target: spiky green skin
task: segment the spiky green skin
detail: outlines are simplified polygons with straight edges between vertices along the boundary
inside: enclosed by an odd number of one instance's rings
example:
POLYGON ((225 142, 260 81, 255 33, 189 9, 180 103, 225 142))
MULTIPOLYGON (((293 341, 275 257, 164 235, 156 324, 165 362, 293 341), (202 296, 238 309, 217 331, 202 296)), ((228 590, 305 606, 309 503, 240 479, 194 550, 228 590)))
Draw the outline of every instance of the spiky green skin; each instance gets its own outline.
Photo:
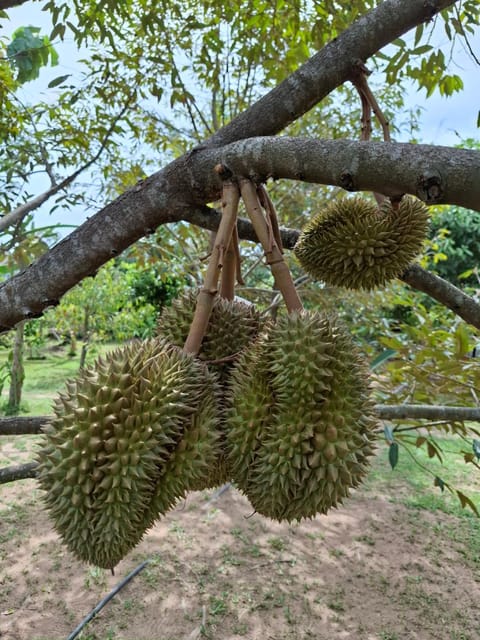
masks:
MULTIPOLYGON (((208 364, 209 369, 217 374, 222 385, 227 383, 233 366, 240 353, 256 339, 263 325, 260 315, 253 305, 249 305, 238 301, 229 301, 216 296, 212 312, 198 357, 208 364)), ((191 291, 174 301, 171 307, 165 307, 159 319, 158 326, 158 334, 178 346, 182 348, 188 335, 195 310, 198 291, 191 291)), ((197 486, 198 490, 209 489, 220 485, 230 480, 230 472, 223 453, 213 467, 206 482, 197 486)))
POLYGON ((239 361, 232 376, 230 408, 226 433, 228 457, 234 482, 246 494, 256 511, 275 520, 298 520, 324 513, 341 503, 351 488, 358 485, 366 473, 372 449, 374 419, 365 369, 350 337, 331 320, 318 314, 304 312, 279 319, 239 361))
MULTIPOLYGON (((262 322, 259 313, 254 306, 237 301, 229 301, 216 296, 207 330, 198 357, 209 365, 210 369, 218 373, 222 381, 226 380, 238 354, 255 340, 262 327, 262 322)), ((165 307, 159 319, 158 326, 158 334, 182 348, 188 335, 195 309, 197 296, 197 291, 191 291, 185 295, 175 300, 170 307, 165 307)))
POLYGON ((394 210, 387 199, 379 210, 375 203, 360 197, 335 200, 305 226, 293 251, 307 273, 331 286, 341 286, 354 289, 371 289, 382 285, 401 274, 420 252, 428 230, 428 209, 421 201, 410 197, 402 198, 398 210, 394 210))
POLYGON ((69 549, 80 559, 104 568, 114 567, 141 539, 146 529, 190 490, 203 482, 219 454, 217 390, 212 376, 201 363, 160 339, 127 345, 100 360, 67 384, 67 390, 57 400, 54 407, 55 418, 45 431, 45 441, 39 453, 39 483, 46 493, 45 499, 56 529, 69 549))

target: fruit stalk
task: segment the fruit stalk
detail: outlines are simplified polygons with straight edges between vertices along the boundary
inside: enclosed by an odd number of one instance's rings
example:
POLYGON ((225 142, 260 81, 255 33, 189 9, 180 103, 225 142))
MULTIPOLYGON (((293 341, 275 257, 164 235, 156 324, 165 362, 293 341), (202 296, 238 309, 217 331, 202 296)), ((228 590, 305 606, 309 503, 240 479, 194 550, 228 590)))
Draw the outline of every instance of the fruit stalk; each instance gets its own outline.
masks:
POLYGON ((215 297, 218 291, 218 283, 221 271, 224 264, 226 253, 230 244, 237 217, 238 206, 240 194, 237 185, 230 181, 225 181, 222 193, 222 216, 209 262, 203 286, 198 295, 196 308, 190 331, 183 348, 185 352, 195 355, 199 352, 209 321, 215 297))
POLYGON ((257 236, 263 247, 267 263, 270 267, 275 280, 275 285, 280 291, 284 299, 287 309, 289 313, 297 311, 303 310, 303 306, 297 292, 289 269, 284 259, 280 249, 275 239, 275 233, 269 217, 265 218, 255 185, 249 179, 242 179, 240 182, 240 191, 250 218, 257 236))

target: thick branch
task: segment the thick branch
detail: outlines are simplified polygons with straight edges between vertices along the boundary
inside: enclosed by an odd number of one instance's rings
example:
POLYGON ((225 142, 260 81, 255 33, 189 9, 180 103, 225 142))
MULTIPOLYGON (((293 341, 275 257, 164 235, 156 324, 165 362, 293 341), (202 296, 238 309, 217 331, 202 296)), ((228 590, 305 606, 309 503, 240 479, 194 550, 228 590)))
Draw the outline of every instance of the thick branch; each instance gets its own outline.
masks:
POLYGON ((480 408, 460 407, 420 405, 407 404, 401 405, 383 405, 379 404, 374 406, 377 414, 381 419, 391 420, 404 419, 421 419, 434 420, 457 421, 476 421, 480 422, 480 408))
POLYGON ((2 468, 0 468, 0 484, 4 484, 10 482, 23 479, 36 477, 36 473, 37 463, 35 462, 25 463, 25 464, 2 468))
MULTIPOLYGON (((348 191, 376 191, 388 196, 397 196, 407 193, 415 195, 428 204, 455 204, 468 208, 480 210, 480 151, 428 145, 342 140, 317 140, 305 138, 273 137, 250 138, 221 148, 221 162, 235 175, 248 175, 259 181, 282 178, 339 186, 348 191)), ((193 167, 205 173, 211 157, 218 159, 214 149, 201 153, 200 161, 193 167)))
POLYGON ((29 416, 27 417, 22 417, 0 418, 0 436, 34 434, 40 434, 43 426, 52 418, 48 416, 29 416))

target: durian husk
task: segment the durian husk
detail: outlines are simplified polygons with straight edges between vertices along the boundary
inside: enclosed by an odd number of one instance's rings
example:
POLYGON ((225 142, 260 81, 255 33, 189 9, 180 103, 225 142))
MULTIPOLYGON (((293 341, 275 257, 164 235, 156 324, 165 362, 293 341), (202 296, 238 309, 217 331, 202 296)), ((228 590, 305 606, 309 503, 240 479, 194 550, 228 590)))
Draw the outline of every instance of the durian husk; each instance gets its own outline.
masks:
POLYGON ((127 345, 98 360, 67 385, 66 391, 59 396, 54 405, 55 419, 46 427, 44 442, 38 454, 40 487, 44 490, 47 507, 56 529, 67 546, 79 559, 103 568, 112 568, 139 542, 147 528, 189 491, 204 481, 219 455, 217 383, 204 365, 163 340, 156 339, 127 345))
MULTIPOLYGON (((254 342, 263 325, 263 320, 253 305, 236 300, 232 301, 216 296, 205 336, 202 343, 198 358, 207 364, 209 369, 217 375, 222 391, 228 383, 230 374, 235 363, 244 349, 254 342)), ((182 347, 188 335, 195 310, 198 292, 192 290, 175 300, 170 307, 165 307, 159 319, 157 328, 158 334, 177 346, 182 347)), ((222 485, 230 480, 230 471, 224 454, 221 453, 215 465, 211 467, 208 478, 204 482, 197 485, 198 490, 209 489, 222 485)), ((220 395, 220 405, 224 406, 226 401, 221 390, 220 395)), ((221 440, 224 441, 224 433, 221 440)))
MULTIPOLYGON (((222 381, 226 381, 233 365, 240 353, 255 340, 263 325, 260 314, 253 305, 236 300, 229 300, 216 296, 204 339, 197 357, 208 364, 209 368, 217 373, 222 381)), ((198 292, 192 289, 185 294, 174 300, 171 306, 164 308, 158 322, 157 329, 157 334, 182 348, 188 335, 195 310, 198 292)))
POLYGON ((373 452, 373 430, 375 423, 366 369, 349 335, 334 319, 316 313, 302 312, 279 319, 237 363, 231 382, 231 402, 226 429, 228 459, 235 484, 246 494, 256 512, 279 521, 289 521, 310 518, 342 503, 352 487, 356 487, 367 473, 369 459, 373 452))
POLYGON ((421 251, 428 232, 428 210, 422 201, 409 196, 403 197, 396 211, 387 199, 379 208, 373 201, 357 196, 335 200, 305 226, 294 249, 294 253, 307 273, 331 286, 339 286, 355 289, 370 289, 381 286, 402 273, 421 251))

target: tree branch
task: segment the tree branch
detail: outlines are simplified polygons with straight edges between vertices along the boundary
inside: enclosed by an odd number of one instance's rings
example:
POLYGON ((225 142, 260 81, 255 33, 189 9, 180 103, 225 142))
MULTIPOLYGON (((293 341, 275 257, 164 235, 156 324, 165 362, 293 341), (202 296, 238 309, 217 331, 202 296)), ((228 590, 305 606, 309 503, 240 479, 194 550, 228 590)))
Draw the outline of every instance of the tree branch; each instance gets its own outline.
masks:
POLYGON ((389 405, 377 404, 374 408, 379 418, 387 420, 410 419, 444 420, 447 421, 473 421, 480 422, 480 408, 460 407, 456 407, 437 405, 417 405, 413 404, 389 405))
POLYGON ((37 462, 30 462, 20 465, 12 466, 10 467, 0 468, 0 484, 4 484, 10 482, 23 479, 36 477, 37 462))
POLYGON ((443 9, 454 4, 457 0, 386 0, 378 6, 362 16, 336 38, 324 47, 284 81, 211 137, 206 144, 218 146, 249 137, 274 135, 308 111, 337 87, 351 79, 353 67, 357 60, 364 62, 385 46, 419 24, 430 20, 443 9))
POLYGON ((18 417, 0 418, 0 436, 34 434, 38 434, 42 432, 42 427, 52 419, 52 416, 29 416, 25 417, 18 417))
POLYGON ((450 309, 464 320, 476 328, 480 329, 480 305, 471 297, 449 282, 438 276, 430 272, 425 270, 416 263, 412 263, 402 275, 400 279, 412 287, 427 294, 450 309))

